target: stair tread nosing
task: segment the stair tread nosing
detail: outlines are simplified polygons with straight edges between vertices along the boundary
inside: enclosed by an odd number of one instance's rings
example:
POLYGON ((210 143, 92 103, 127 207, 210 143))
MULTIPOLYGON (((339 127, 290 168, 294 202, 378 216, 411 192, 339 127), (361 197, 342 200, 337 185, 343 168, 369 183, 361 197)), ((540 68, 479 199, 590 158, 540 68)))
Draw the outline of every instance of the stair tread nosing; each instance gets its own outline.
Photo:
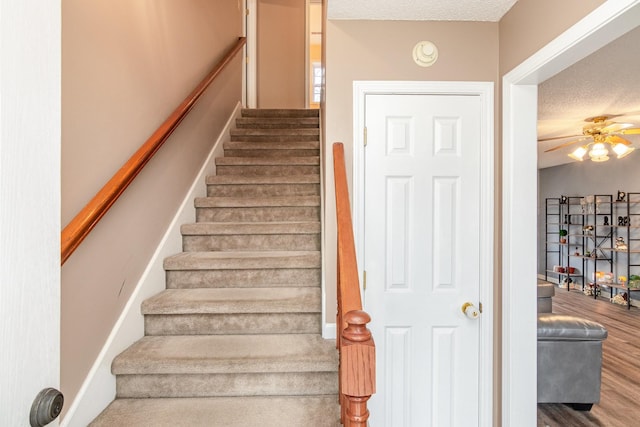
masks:
POLYGON ((234 427, 298 427, 302 425, 308 425, 316 427, 340 427, 337 395, 319 395, 317 396, 265 396, 174 398, 115 399, 89 427, 138 426, 171 427, 181 426, 234 427))
POLYGON ((257 142, 235 141, 227 141, 222 144, 224 149, 264 149, 275 150, 290 149, 304 150, 302 149, 311 150, 319 150, 320 146, 320 141, 308 141, 292 142, 288 141, 280 142, 257 142))
POLYGON ((164 258, 164 270, 184 270, 213 269, 221 270, 230 269, 270 269, 285 268, 289 269, 302 268, 319 268, 321 260, 320 251, 265 251, 219 252, 205 251, 207 252, 185 252, 164 258))
POLYGON ((261 334, 259 335, 188 335, 166 336, 145 336, 117 356, 112 363, 112 373, 116 375, 191 374, 274 373, 281 372, 337 372, 338 357, 334 340, 324 340, 319 334, 261 334))
POLYGON ((321 293, 319 288, 307 287, 279 287, 277 288, 210 288, 188 289, 168 289, 145 300, 142 304, 142 314, 220 314, 243 313, 321 313, 321 293))
POLYGON ((320 164, 319 156, 309 156, 291 157, 285 156, 281 157, 277 156, 267 156, 263 157, 220 157, 216 158, 215 162, 217 166, 271 166, 286 165, 290 166, 305 165, 311 165, 315 166, 320 164))
POLYGON ((321 230, 320 221, 301 221, 279 222, 249 222, 245 223, 227 222, 201 222, 181 225, 181 235, 186 236, 219 235, 275 235, 306 234, 319 234, 321 230))
POLYGON ((217 175, 207 176, 206 181, 206 185, 222 185, 227 184, 232 185, 261 184, 320 184, 320 174, 302 174, 300 175, 273 175, 269 176, 261 175, 217 175))
POLYGON ((295 117, 319 117, 319 110, 315 109, 252 109, 249 108, 241 110, 241 117, 286 117, 290 118, 295 117))
POLYGON ((204 197, 196 198, 194 203, 196 208, 213 207, 281 207, 320 206, 320 196, 283 196, 261 197, 245 197, 239 196, 237 197, 204 197))

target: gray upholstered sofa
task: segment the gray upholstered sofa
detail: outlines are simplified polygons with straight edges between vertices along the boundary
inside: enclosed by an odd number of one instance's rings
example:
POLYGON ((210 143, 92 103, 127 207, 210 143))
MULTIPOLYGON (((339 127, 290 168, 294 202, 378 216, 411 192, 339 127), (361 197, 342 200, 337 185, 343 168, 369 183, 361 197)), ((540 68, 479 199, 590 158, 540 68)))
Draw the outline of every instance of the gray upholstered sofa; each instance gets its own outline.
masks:
POLYGON ((537 313, 552 313, 552 298, 555 294, 555 288, 554 284, 547 282, 539 281, 537 287, 537 313))
POLYGON ((600 402, 602 355, 602 342, 607 336, 607 330, 599 323, 578 317, 547 313, 539 313, 538 317, 537 366, 537 397, 539 403, 565 403, 579 410, 590 410, 593 404, 600 402))

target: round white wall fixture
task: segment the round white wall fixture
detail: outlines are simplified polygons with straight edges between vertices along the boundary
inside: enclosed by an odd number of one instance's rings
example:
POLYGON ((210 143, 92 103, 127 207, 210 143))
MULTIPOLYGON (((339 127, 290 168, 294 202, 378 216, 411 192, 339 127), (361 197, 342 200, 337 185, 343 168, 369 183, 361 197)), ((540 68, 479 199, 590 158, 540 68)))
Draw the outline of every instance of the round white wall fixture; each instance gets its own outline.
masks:
POLYGON ((419 41, 415 46, 413 50, 413 58, 417 65, 424 67, 428 67, 432 65, 437 61, 438 57, 438 49, 432 42, 428 41, 419 41))

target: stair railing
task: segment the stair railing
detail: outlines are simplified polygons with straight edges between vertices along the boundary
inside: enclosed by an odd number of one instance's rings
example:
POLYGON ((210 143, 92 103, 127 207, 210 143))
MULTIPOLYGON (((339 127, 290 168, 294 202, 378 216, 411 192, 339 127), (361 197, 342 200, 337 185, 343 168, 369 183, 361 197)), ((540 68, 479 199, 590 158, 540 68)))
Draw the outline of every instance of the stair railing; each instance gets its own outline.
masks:
POLYGON ((240 37, 236 43, 231 46, 224 56, 198 85, 170 115, 147 140, 113 176, 81 211, 75 216, 63 230, 61 234, 61 264, 63 264, 88 235, 149 161, 184 119, 211 84, 221 73, 246 43, 246 37, 240 37))
POLYGON ((337 224, 337 261, 338 265, 337 280, 337 336, 336 343, 340 356, 339 379, 339 395, 341 410, 341 423, 347 427, 366 427, 369 416, 367 402, 375 390, 375 345, 371 333, 366 326, 371 320, 370 316, 362 310, 362 303, 356 257, 350 203, 344 157, 344 148, 342 143, 333 143, 333 152, 337 224))

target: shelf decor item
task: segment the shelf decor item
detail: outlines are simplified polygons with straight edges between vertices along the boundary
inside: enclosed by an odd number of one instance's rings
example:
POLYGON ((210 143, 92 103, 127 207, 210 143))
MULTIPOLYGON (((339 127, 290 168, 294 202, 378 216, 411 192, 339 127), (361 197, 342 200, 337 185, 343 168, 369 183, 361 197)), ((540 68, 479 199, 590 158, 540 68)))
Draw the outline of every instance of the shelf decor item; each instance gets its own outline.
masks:
POLYGON ((565 244, 566 242, 566 237, 568 233, 569 232, 565 229, 560 229, 559 232, 560 240, 559 240, 561 244, 565 244))

